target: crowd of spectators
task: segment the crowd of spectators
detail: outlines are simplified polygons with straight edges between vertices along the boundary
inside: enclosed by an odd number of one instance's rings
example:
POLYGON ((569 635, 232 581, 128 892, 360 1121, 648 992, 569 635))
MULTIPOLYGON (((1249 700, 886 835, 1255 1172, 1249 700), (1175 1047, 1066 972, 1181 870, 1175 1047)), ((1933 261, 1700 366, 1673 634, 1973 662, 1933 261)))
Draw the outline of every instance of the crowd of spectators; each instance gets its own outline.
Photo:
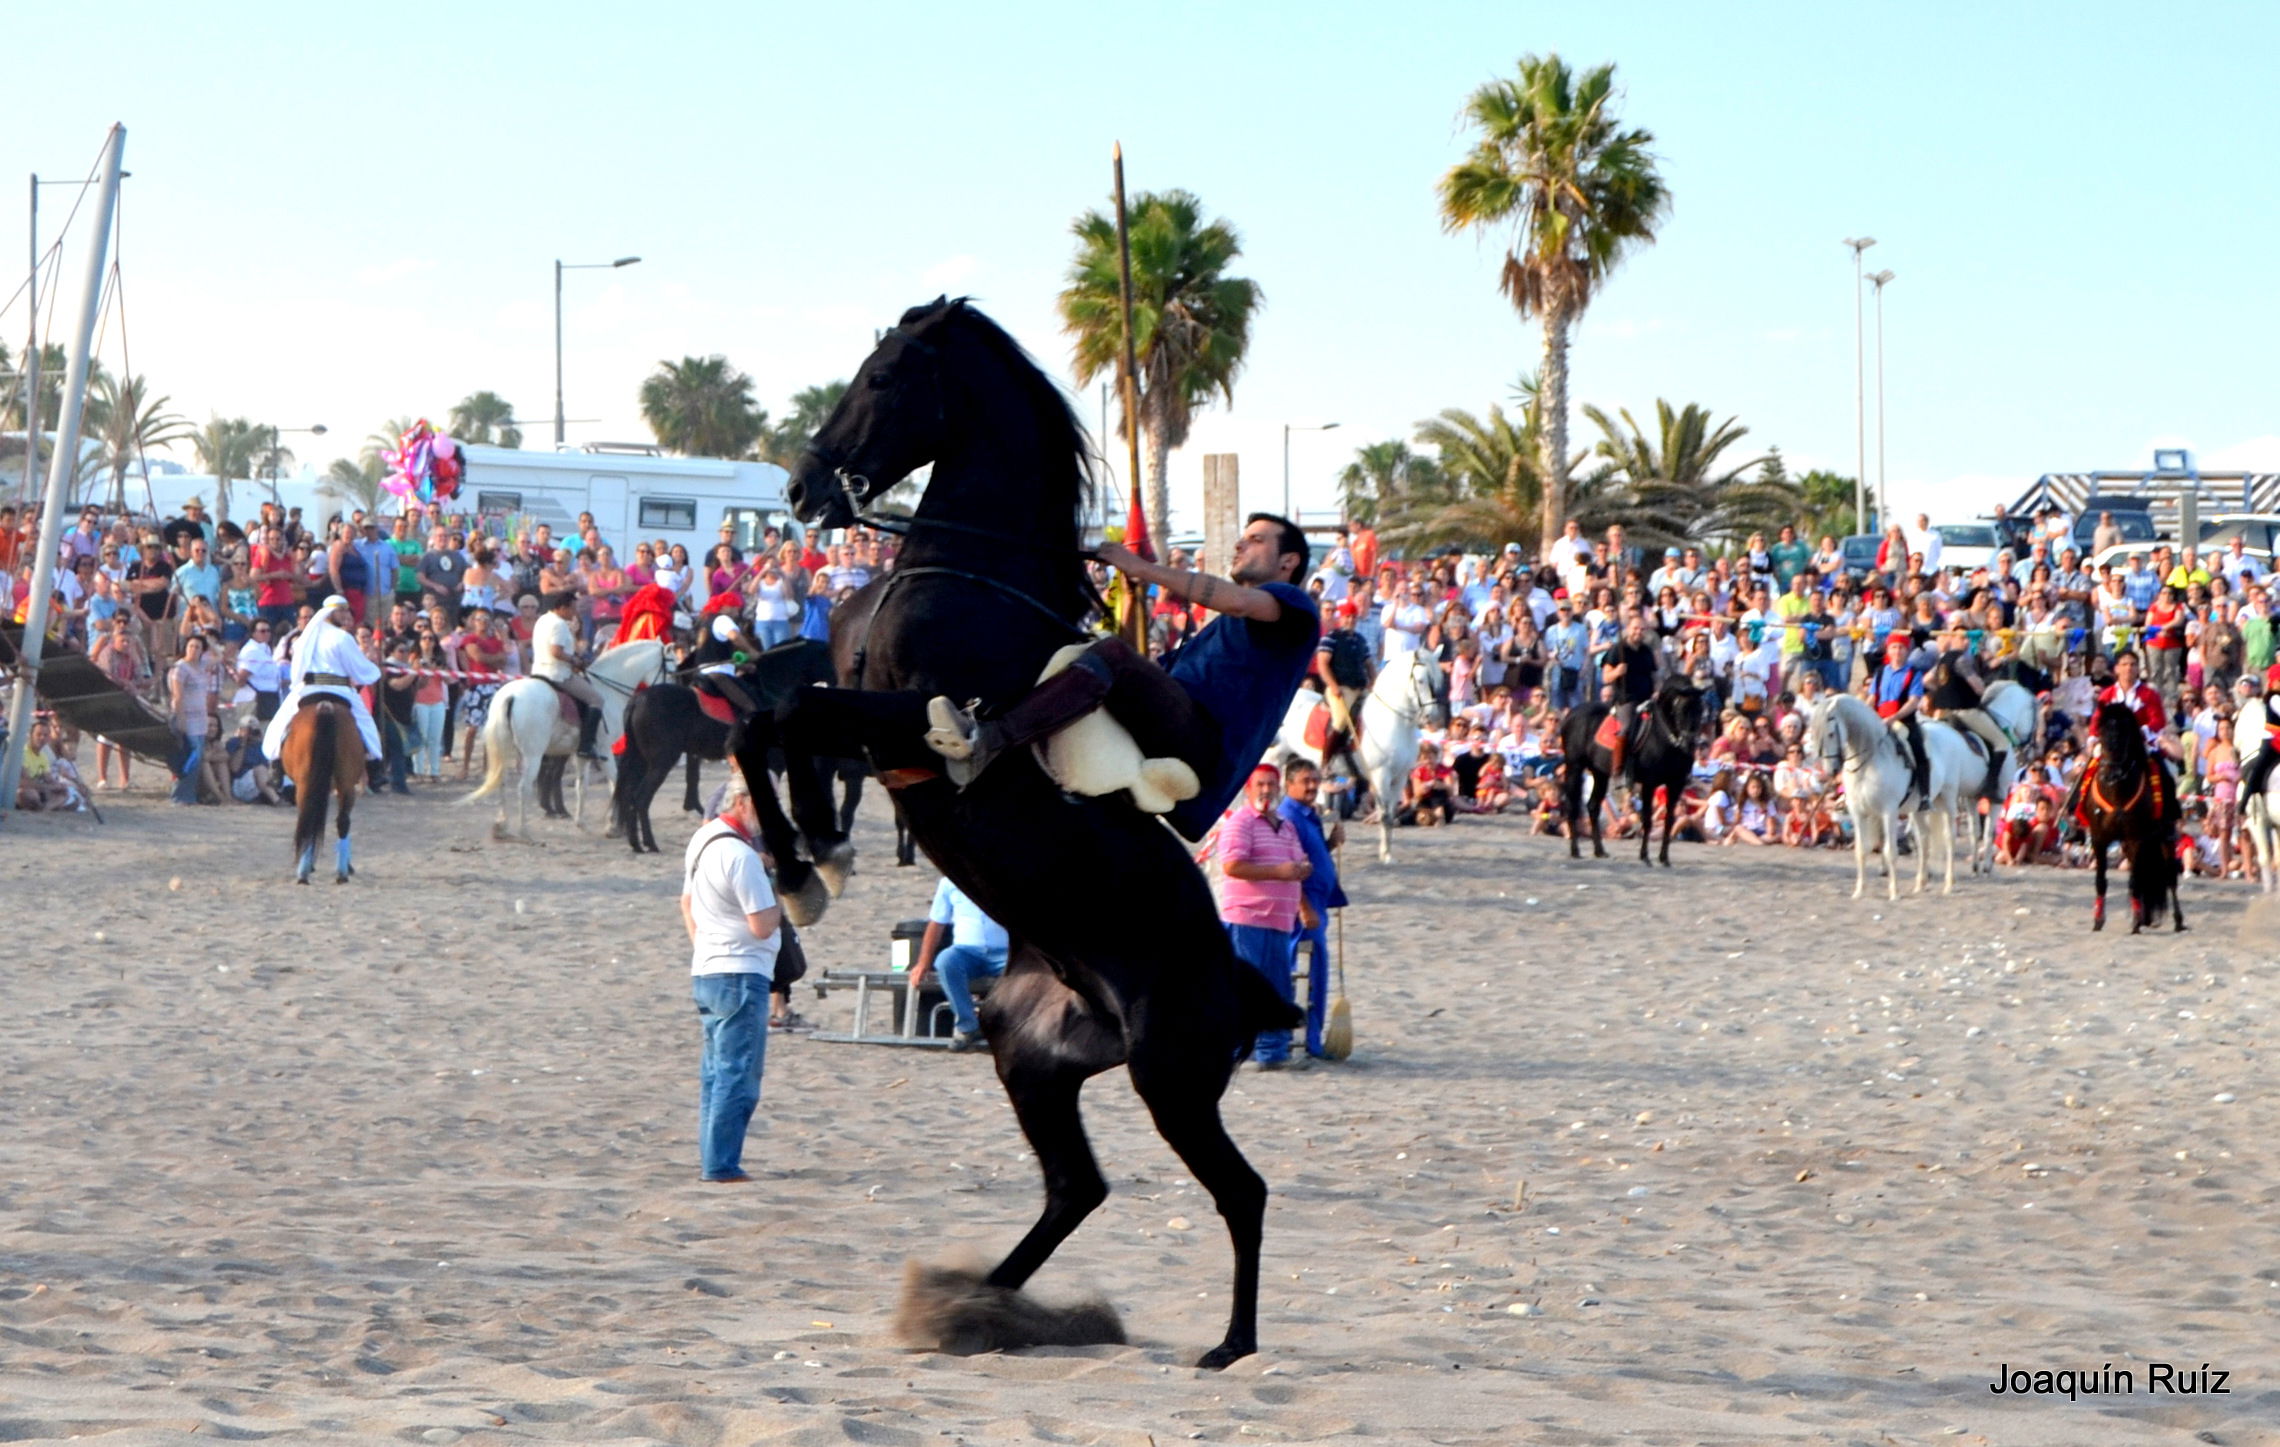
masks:
MULTIPOLYGON (((1836 539, 1786 527, 1727 548, 1640 548, 1618 526, 1591 540, 1573 521, 1540 559, 1509 543, 1498 552, 1391 559, 1368 528, 1340 532, 1308 578, 1328 630, 1352 630, 1375 666, 1427 646, 1447 661, 1451 715, 1427 740, 1395 811, 1403 822, 1434 827, 1473 812, 1526 812, 1540 831, 1558 832, 1559 728, 1568 710, 1610 693, 1602 672, 1628 626, 1652 642, 1661 670, 1682 673, 1710 696, 1714 721, 1679 816, 1683 835, 1728 847, 1840 845, 1849 829, 1825 763, 1803 749, 1807 710, 1822 691, 1855 691, 1889 716, 1921 692, 1941 632, 1960 623, 1990 670, 2044 694, 2047 736, 2022 743, 2031 768, 1997 809, 2002 859, 2015 863, 2082 863, 2059 814, 2083 764, 2094 702, 2127 657, 2160 697, 2156 741, 2180 777, 2194 868, 2237 877, 2256 866, 2242 845, 2233 719, 2277 687, 2270 564, 2236 542, 2215 556, 2161 542, 2086 564, 2055 513, 2018 532, 2015 547, 1969 568, 1947 560, 1928 518, 1890 528, 1872 566, 1850 566, 1836 539)), ((315 527, 267 502, 249 524, 214 521, 197 499, 166 520, 85 509, 62 537, 51 627, 116 681, 159 706, 180 731, 175 797, 186 802, 276 802, 282 784, 260 753, 258 726, 276 712, 292 637, 329 594, 349 598, 367 654, 389 669, 372 702, 389 750, 381 781, 395 793, 469 774, 487 704, 502 680, 525 671, 541 597, 570 590, 583 645, 606 645, 637 594, 660 589, 670 611, 669 644, 690 642, 709 602, 725 593, 761 645, 827 634, 830 609, 893 563, 893 539, 862 529, 828 545, 771 529, 744 549, 728 525, 700 561, 675 542, 632 540, 625 560, 585 514, 562 540, 548 528, 418 510, 389 518, 357 511, 315 527)), ((36 512, 0 507, 0 615, 21 618, 29 590, 36 512)), ((1206 620, 1200 610, 1160 597, 1151 609, 1151 649, 1170 652, 1206 620)), ((130 783, 127 752, 97 739, 88 792, 130 783)), ((79 742, 60 721, 41 740, 42 757, 73 767, 79 742)), ((1353 781, 1332 778, 1324 793, 1356 807, 1353 781)))
MULTIPOLYGON (((866 531, 823 549, 768 528, 748 554, 727 524, 700 567, 680 543, 633 541, 627 563, 586 513, 570 538, 556 540, 550 527, 416 509, 390 518, 359 510, 312 528, 297 510, 264 502, 251 522, 216 521, 197 498, 165 520, 86 507, 62 534, 49 617, 50 635, 166 715, 179 738, 170 768, 177 802, 275 804, 286 787, 260 749, 260 728, 279 708, 292 641, 329 595, 348 599, 361 647, 387 674, 367 697, 389 755, 374 781, 393 794, 470 775, 488 702, 505 680, 526 672, 541 598, 560 589, 574 594, 579 640, 590 649, 608 645, 634 596, 654 587, 681 639, 716 594, 732 593, 764 645, 797 635, 825 637, 830 609, 892 560, 882 538, 866 531)), ((22 624, 28 607, 39 523, 38 508, 0 507, 0 616, 22 624)), ((75 766, 81 741, 65 720, 44 718, 38 790, 24 792, 25 807, 52 807, 63 793, 49 783, 48 758, 75 766)), ((131 787, 133 760, 125 748, 97 737, 92 772, 72 806, 101 790, 131 787)))
MULTIPOLYGON (((1826 763, 1804 750, 1808 710, 1823 691, 1857 692, 1889 718, 1920 697, 1944 632, 1960 624, 1991 675, 2019 680, 2044 696, 2045 738, 2021 741, 2029 768, 1997 809, 2000 856, 2006 863, 2083 864, 2088 857, 2059 817, 2084 764, 2095 703, 2121 670, 2139 669, 2160 700, 2153 738, 2179 776, 2194 870, 2239 878, 2256 867, 2242 840, 2234 718, 2277 688, 2270 564, 2236 542, 2209 559, 2193 548, 2151 542, 2102 566, 2083 564, 2061 519, 2051 513, 2026 530, 2021 545, 1970 568, 1942 560, 1940 537, 1925 518, 1890 530, 1872 567, 1849 567, 1834 536, 1809 545, 1793 526, 1715 554, 1698 547, 1638 548, 1616 526, 1594 541, 1572 520, 1544 558, 1530 561, 1516 543, 1493 555, 1451 553, 1409 562, 1385 559, 1368 530, 1342 531, 1309 582, 1330 627, 1352 629, 1379 664, 1421 646, 1439 649, 1448 666, 1451 714, 1446 730, 1430 730, 1397 810, 1402 822, 1433 826, 1470 812, 1526 811, 1539 832, 1561 833, 1559 728, 1570 709, 1611 694, 1604 672, 1628 626, 1653 643, 1661 671, 1681 673, 1709 695, 1714 720, 1679 815, 1684 836, 1724 846, 1849 844, 1849 827, 1826 763)), ((1189 622, 1160 618, 1158 637, 1174 641, 1189 622)), ((1618 809, 1618 834, 1637 826, 1618 809)))

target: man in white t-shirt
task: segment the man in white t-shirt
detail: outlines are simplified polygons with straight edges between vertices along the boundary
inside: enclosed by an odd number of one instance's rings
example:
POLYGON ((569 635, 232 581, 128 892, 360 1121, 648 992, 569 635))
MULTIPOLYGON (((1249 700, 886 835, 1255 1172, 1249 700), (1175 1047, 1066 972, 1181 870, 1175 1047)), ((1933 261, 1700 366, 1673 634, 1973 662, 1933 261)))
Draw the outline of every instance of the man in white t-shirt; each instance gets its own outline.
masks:
POLYGON ((769 1022, 769 994, 779 948, 781 913, 757 845, 758 821, 742 773, 732 765, 720 816, 697 830, 685 852, 681 912, 691 944, 692 995, 705 1034, 700 1077, 699 1145, 703 1180, 717 1184, 749 1181, 740 1161, 747 1128, 759 1100, 769 1022))
POLYGON ((1389 600, 1382 613, 1384 661, 1390 664, 1405 658, 1417 649, 1432 620, 1432 611, 1428 605, 1426 587, 1422 581, 1411 580, 1401 594, 1389 600))

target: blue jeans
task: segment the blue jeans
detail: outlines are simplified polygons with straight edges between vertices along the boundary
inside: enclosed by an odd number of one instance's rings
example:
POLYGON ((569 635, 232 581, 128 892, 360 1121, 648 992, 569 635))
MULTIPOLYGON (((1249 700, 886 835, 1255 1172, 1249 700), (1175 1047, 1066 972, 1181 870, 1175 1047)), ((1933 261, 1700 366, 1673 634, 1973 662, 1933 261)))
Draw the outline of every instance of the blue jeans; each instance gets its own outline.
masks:
POLYGON ((1007 954, 968 945, 955 945, 941 951, 933 962, 934 969, 939 974, 944 995, 953 1009, 955 1028, 961 1032, 971 1034, 979 1032, 979 1023, 970 987, 971 979, 1002 976, 1007 964, 1007 954))
POLYGON ((198 803, 198 784, 206 743, 204 737, 191 739, 188 755, 171 796, 173 803, 194 805, 198 803))
MULTIPOLYGON (((1290 968, 1291 932, 1262 927, 1228 923, 1226 928, 1238 957, 1265 976, 1279 997, 1288 1003, 1293 1000, 1290 968)), ((1287 1030, 1259 1031, 1254 1047, 1254 1057, 1263 1062, 1288 1061, 1291 1049, 1291 1032, 1287 1030)))
MULTIPOLYGON (((1287 980, 1296 969, 1301 945, 1311 941, 1306 1010, 1306 1051, 1311 1056, 1324 1059, 1323 1036, 1328 1000, 1331 958, 1326 926, 1319 923, 1314 929, 1296 928, 1288 938, 1288 953, 1284 976, 1287 980)), ((1322 909, 1317 911, 1326 919, 1328 910, 1322 909)))
POLYGON ((414 727, 417 744, 415 750, 416 772, 424 776, 440 775, 445 720, 448 708, 448 702, 439 700, 433 703, 417 703, 413 704, 414 727))
POLYGON ((789 620, 756 620, 753 626, 754 636, 764 649, 772 648, 796 636, 794 623, 789 620))
POLYGON ((709 1180, 732 1176, 741 1170, 741 1155, 749 1122, 760 1099, 768 1026, 770 978, 757 972, 694 976, 691 989, 705 1037, 700 1072, 699 1144, 702 1175, 709 1180))

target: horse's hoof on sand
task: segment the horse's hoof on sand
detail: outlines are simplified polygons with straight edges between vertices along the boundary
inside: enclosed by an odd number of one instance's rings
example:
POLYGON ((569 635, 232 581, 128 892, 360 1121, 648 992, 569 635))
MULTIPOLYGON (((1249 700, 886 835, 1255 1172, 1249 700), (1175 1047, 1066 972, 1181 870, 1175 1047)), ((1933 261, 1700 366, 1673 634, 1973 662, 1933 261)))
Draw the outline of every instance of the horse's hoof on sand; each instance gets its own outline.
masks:
POLYGON ((606 831, 603 837, 606 839, 619 839, 624 837, 624 831, 619 827, 614 825, 606 831))
POLYGON ((1115 1309, 1103 1300, 1090 1300, 1063 1307, 1050 1305, 1014 1289, 990 1285, 980 1268, 928 1266, 912 1261, 906 1263, 902 1295, 892 1323, 896 1337, 909 1348, 965 1355, 1043 1345, 1123 1344, 1127 1340, 1115 1309))
POLYGON ((847 880, 854 870, 855 852, 851 843, 843 841, 814 861, 814 870, 832 899, 842 896, 847 880))
POLYGON ((1222 1370, 1244 1357, 1255 1354, 1256 1346, 1229 1342, 1224 1342, 1201 1356, 1196 1363, 1197 1368, 1207 1370, 1222 1370))

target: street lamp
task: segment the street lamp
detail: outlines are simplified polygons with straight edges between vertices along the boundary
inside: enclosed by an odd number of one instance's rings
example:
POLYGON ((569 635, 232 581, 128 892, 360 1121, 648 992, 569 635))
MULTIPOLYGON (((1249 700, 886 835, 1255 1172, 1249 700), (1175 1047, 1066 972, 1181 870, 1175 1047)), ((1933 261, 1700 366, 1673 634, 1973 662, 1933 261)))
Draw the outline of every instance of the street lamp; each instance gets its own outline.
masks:
POLYGON ((1311 431, 1324 432, 1337 429, 1341 423, 1335 422, 1311 426, 1283 424, 1283 487, 1282 514, 1285 518, 1295 522, 1292 512, 1290 456, 1290 441, 1293 431, 1311 431))
POLYGON ((330 430, 323 424, 314 424, 305 428, 284 428, 270 426, 265 429, 269 434, 268 457, 269 488, 272 502, 282 504, 277 492, 277 484, 279 476, 279 454, 281 450, 281 436, 287 434, 323 436, 330 430))
POLYGON ((1865 379, 1861 285, 1862 281, 1862 253, 1877 242, 1873 237, 1844 238, 1843 243, 1851 249, 1855 257, 1856 352, 1856 528, 1867 528, 1865 482, 1865 379))
POLYGON ((1889 499, 1886 483, 1886 435, 1884 377, 1884 317, 1882 300, 1885 287, 1897 274, 1888 268, 1864 278, 1875 286, 1878 333, 1877 379, 1878 383, 1879 483, 1877 492, 1880 518, 1890 514, 1889 499))
POLYGON ((558 450, 565 442, 565 422, 563 398, 562 285, 562 273, 568 269, 617 269, 639 263, 642 259, 637 256, 620 257, 610 263, 566 264, 557 258, 554 264, 556 373, 557 377, 557 401, 554 424, 554 443, 558 450))

